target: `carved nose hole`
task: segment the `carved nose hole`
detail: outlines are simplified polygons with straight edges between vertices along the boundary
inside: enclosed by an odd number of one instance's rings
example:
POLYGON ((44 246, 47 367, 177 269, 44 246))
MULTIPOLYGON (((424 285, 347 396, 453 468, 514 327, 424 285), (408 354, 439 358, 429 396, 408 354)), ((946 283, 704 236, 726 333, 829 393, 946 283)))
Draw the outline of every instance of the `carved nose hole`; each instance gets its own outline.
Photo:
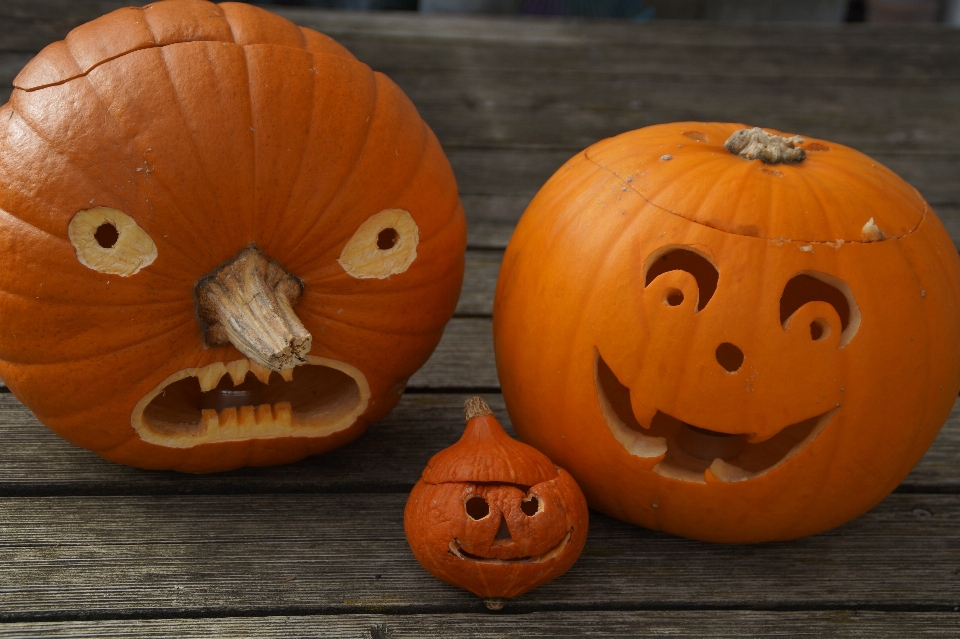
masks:
POLYGON ((507 540, 512 539, 505 517, 501 521, 501 522, 495 537, 495 540, 507 540))
POLYGON ((726 370, 731 373, 736 372, 742 365, 744 358, 743 352, 733 344, 725 342, 719 345, 716 351, 716 358, 719 364, 726 370))

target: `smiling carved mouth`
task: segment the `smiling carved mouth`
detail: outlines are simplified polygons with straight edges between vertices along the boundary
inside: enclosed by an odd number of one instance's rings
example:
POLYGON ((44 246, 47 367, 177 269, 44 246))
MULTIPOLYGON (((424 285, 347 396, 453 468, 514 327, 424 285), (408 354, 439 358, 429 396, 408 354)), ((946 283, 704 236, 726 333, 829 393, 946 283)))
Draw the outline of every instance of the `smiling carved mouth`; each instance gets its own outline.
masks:
POLYGON ((469 553, 463 550, 460 546, 459 542, 455 539, 449 543, 449 552, 461 559, 480 563, 489 564, 541 563, 554 558, 561 554, 572 537, 573 530, 571 528, 561 541, 548 551, 540 555, 506 559, 487 558, 469 553))
POLYGON ((305 364, 277 373, 248 359, 215 363, 199 368, 184 369, 172 374, 138 402, 131 416, 131 424, 141 439, 150 443, 177 448, 187 448, 206 443, 282 437, 321 437, 348 428, 366 410, 370 396, 369 386, 363 373, 351 365, 335 360, 307 355, 305 364))
POLYGON ((601 410, 612 434, 630 454, 647 461, 654 472, 676 480, 704 483, 710 478, 724 482, 737 482, 755 478, 777 467, 797 454, 813 441, 837 412, 837 408, 785 427, 774 436, 762 442, 750 443, 747 435, 724 433, 691 425, 658 410, 647 427, 639 423, 631 407, 630 390, 620 382, 597 351, 595 357, 595 383, 601 410))

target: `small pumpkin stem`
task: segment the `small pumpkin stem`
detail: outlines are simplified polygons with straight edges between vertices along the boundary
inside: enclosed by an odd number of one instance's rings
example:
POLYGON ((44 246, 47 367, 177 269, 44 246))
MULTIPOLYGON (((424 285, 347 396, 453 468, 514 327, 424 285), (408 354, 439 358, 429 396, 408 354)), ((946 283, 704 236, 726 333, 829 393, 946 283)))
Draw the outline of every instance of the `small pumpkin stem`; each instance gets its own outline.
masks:
POLYGON ((305 361, 304 355, 311 349, 312 337, 292 309, 303 293, 303 283, 277 263, 269 259, 254 245, 240 252, 234 260, 217 268, 214 272, 198 281, 195 290, 199 316, 205 326, 205 339, 207 344, 213 346, 231 343, 248 358, 274 371, 288 370, 305 361))
POLYGON ((477 395, 466 400, 464 404, 464 410, 466 415, 466 419, 468 422, 475 417, 487 415, 493 415, 493 412, 482 398, 477 395))
POLYGON ((782 164, 798 163, 804 160, 806 156, 805 150, 797 146, 805 141, 801 136, 786 137, 770 134, 758 127, 750 129, 742 129, 735 132, 725 142, 724 147, 730 152, 747 160, 759 159, 766 164, 782 164))

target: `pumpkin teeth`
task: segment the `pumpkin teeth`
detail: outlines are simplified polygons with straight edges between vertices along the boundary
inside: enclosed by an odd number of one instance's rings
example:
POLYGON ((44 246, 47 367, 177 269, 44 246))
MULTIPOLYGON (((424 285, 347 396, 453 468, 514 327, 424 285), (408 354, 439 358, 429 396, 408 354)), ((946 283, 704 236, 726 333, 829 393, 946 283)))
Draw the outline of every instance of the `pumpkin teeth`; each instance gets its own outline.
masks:
MULTIPOLYGON (((268 384, 270 375, 272 371, 252 360, 248 360, 250 373, 251 371, 258 380, 264 384, 268 384)), ((290 381, 292 380, 292 374, 290 381)))
POLYGON ((227 372, 230 376, 232 381, 235 386, 240 385, 244 380, 250 368, 250 362, 246 359, 240 359, 226 364, 226 368, 227 372))
POLYGON ((207 392, 213 390, 218 384, 223 375, 227 373, 227 367, 221 362, 216 362, 196 370, 196 376, 199 380, 201 392, 207 392))
POLYGON ((182 369, 170 375, 140 400, 131 413, 131 426, 144 441, 167 447, 187 448, 208 443, 283 437, 324 437, 349 428, 368 407, 370 399, 369 385, 360 370, 344 362, 308 355, 293 380, 292 370, 277 372, 283 383, 268 369, 248 359, 213 363, 203 367, 182 369), (249 376, 252 372, 259 384, 249 376))
POLYGON ((243 439, 250 431, 266 427, 289 428, 291 424, 292 412, 291 404, 287 402, 280 402, 274 405, 266 404, 261 404, 257 406, 228 407, 219 411, 212 409, 203 409, 201 420, 203 430, 209 439, 218 440, 243 439))

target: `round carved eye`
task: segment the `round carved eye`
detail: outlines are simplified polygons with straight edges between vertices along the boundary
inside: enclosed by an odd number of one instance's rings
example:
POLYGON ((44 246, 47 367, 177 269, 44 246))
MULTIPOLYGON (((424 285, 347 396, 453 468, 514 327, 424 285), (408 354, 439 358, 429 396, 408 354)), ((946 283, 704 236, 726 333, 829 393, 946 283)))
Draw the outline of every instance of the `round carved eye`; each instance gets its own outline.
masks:
POLYGON ((376 278, 381 279, 406 271, 416 258, 419 239, 419 228, 410 213, 401 209, 387 209, 372 216, 362 223, 343 249, 338 261, 347 273, 358 279, 376 278))
MULTIPOLYGON (((719 276, 719 270, 705 257, 691 250, 679 247, 674 247, 667 250, 648 265, 645 275, 645 286, 649 286, 660 275, 673 271, 684 271, 690 274, 695 278, 699 292, 696 311, 702 310, 713 296, 717 288, 719 276)), ((681 305, 684 300, 683 292, 675 288, 670 288, 665 291, 663 300, 666 305, 675 307, 681 305)))
POLYGON ((126 277, 134 274, 152 263, 157 258, 157 248, 151 238, 132 218, 121 211, 106 207, 96 207, 92 209, 80 211, 73 217, 68 227, 68 236, 75 249, 79 261, 85 266, 98 272, 126 277))
POLYGON ((529 497, 521 501, 520 507, 523 513, 528 516, 534 516, 540 509, 540 500, 534 495, 530 495, 529 497))
POLYGON ((465 510, 467 514, 471 519, 476 520, 482 519, 488 515, 490 511, 489 506, 485 499, 478 495, 473 495, 465 501, 465 510))

